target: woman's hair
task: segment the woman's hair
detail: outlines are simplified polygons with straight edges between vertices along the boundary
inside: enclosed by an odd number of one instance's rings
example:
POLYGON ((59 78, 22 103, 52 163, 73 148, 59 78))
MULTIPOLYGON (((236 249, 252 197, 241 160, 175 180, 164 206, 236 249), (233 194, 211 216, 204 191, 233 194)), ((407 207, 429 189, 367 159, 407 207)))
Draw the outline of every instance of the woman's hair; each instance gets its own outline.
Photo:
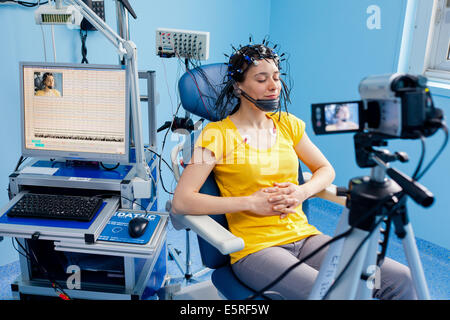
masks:
MULTIPOLYGON (((236 103, 235 83, 244 81, 247 72, 252 65, 257 65, 259 60, 273 60, 278 69, 281 71, 280 62, 285 61, 284 54, 278 55, 275 51, 276 45, 272 48, 268 47, 265 39, 262 44, 251 44, 241 47, 237 50, 233 47, 235 51, 229 58, 229 61, 227 65, 227 74, 224 80, 225 85, 218 97, 216 103, 216 108, 221 119, 223 119, 237 111, 240 106, 240 98, 237 99, 237 103, 231 111, 230 104, 236 103)), ((280 79, 282 87, 280 94, 280 106, 277 111, 281 112, 281 108, 283 105, 287 113, 287 104, 291 102, 289 97, 290 89, 282 77, 288 75, 285 73, 280 73, 280 79)))

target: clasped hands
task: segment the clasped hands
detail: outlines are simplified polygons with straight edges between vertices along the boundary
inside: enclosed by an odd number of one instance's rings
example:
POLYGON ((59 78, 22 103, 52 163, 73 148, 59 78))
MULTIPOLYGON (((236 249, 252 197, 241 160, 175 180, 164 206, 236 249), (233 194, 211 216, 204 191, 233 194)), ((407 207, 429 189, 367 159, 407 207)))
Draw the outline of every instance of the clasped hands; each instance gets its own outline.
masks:
POLYGON ((251 212, 262 216, 279 215, 281 219, 286 217, 291 213, 296 213, 296 209, 302 202, 308 198, 305 186, 301 186, 288 182, 284 182, 280 183, 275 183, 273 187, 269 187, 258 190, 250 196, 251 202, 251 212))

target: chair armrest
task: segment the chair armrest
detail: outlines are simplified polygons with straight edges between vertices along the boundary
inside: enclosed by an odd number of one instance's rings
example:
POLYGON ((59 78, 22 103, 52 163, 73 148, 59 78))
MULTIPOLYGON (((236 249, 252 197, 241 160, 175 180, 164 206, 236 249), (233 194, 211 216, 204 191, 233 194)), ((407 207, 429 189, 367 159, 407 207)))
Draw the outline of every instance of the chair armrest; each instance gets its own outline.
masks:
POLYGON ((219 250, 222 254, 227 255, 233 252, 239 251, 244 248, 244 242, 242 238, 237 237, 209 216, 205 215, 187 215, 170 213, 170 215, 174 228, 178 230, 185 229, 191 229, 206 241, 219 250))
MULTIPOLYGON (((328 187, 320 192, 314 195, 313 197, 317 197, 323 199, 339 204, 345 206, 346 202, 346 197, 341 196, 337 196, 337 186, 333 184, 328 187)), ((308 172, 304 172, 303 175, 305 182, 309 181, 311 179, 312 175, 312 174, 308 172)))
POLYGON ((177 158, 178 153, 183 149, 184 142, 177 144, 171 151, 171 158, 172 170, 175 178, 178 183, 179 180, 181 175, 177 158))

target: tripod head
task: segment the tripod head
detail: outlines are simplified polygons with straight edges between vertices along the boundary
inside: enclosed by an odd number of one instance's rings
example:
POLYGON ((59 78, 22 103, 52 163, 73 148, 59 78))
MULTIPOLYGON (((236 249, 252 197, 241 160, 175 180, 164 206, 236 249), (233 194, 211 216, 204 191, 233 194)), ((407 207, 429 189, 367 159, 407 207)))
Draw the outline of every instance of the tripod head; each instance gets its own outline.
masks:
POLYGON ((404 192, 410 196, 415 202, 424 207, 430 207, 434 201, 434 196, 428 189, 400 171, 391 167, 389 163, 396 161, 405 162, 409 161, 407 153, 399 152, 392 153, 385 149, 381 150, 374 149, 375 146, 387 146, 387 140, 381 135, 370 133, 357 133, 354 137, 356 158, 358 166, 362 168, 372 167, 372 171, 370 181, 374 182, 383 183, 385 179, 386 174, 400 186, 404 192))

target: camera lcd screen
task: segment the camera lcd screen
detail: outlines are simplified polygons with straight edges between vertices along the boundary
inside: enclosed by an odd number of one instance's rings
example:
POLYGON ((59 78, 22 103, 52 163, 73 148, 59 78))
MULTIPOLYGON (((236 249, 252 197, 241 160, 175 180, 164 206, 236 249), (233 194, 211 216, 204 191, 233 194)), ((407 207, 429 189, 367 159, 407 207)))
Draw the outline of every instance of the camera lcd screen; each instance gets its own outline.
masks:
POLYGON ((360 131, 361 125, 361 121, 360 116, 362 105, 361 101, 353 101, 349 102, 330 103, 320 104, 312 104, 312 110, 313 126, 316 134, 327 134, 343 132, 355 132, 360 131))
POLYGON ((347 103, 345 104, 329 104, 325 106, 325 131, 341 131, 354 130, 359 128, 359 124, 358 103, 347 103))

